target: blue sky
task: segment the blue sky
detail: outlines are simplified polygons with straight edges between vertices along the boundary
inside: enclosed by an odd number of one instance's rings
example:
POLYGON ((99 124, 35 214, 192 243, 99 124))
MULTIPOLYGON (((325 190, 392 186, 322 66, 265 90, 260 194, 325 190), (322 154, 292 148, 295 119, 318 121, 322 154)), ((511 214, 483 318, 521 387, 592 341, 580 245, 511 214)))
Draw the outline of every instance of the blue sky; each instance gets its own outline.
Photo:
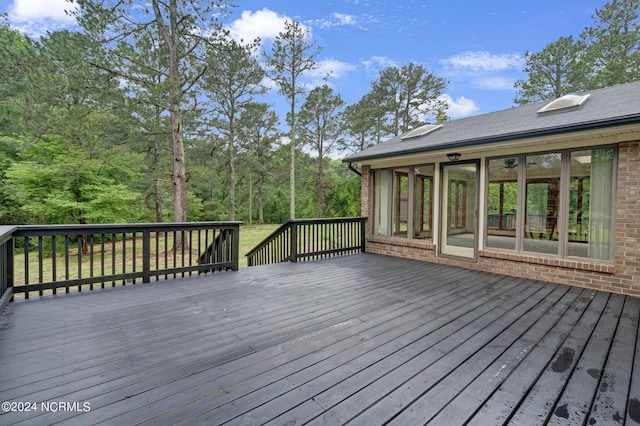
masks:
MULTIPOLYGON (((246 40, 259 36, 267 49, 287 18, 299 21, 311 31, 313 41, 323 49, 318 57, 319 69, 306 77, 308 85, 320 84, 322 77, 330 72, 329 84, 349 104, 357 102, 371 87, 380 70, 391 65, 400 66, 413 62, 450 81, 445 94, 450 103, 449 116, 455 118, 485 113, 512 107, 515 94, 514 81, 526 77, 523 73, 525 51, 538 52, 546 45, 562 36, 578 36, 586 26, 593 25, 592 15, 605 4, 606 0, 539 0, 534 2, 513 0, 482 1, 356 0, 239 0, 227 25, 234 36, 246 40)), ((63 0, 1 0, 0 13, 8 13, 10 24, 35 38, 46 31, 68 27, 73 28, 74 22, 63 13, 70 5, 63 0)), ((279 102, 274 93, 266 102, 279 102)))

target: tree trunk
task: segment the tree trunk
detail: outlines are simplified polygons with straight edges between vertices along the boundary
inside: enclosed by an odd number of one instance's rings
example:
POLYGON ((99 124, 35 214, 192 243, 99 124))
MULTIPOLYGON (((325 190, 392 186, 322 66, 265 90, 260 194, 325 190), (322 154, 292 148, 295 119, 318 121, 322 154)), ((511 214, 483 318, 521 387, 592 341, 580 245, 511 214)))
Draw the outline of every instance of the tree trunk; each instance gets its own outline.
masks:
POLYGON ((172 180, 174 192, 174 222, 186 222, 187 218, 186 211, 186 173, 184 147, 182 133, 182 119, 178 104, 177 106, 172 99, 171 117, 172 148, 173 156, 173 167, 172 180))
MULTIPOLYGON (((160 171, 160 154, 161 150, 158 138, 156 136, 154 144, 154 169, 156 176, 154 180, 154 194, 155 206, 156 222, 161 224, 164 220, 163 207, 163 201, 161 189, 161 180, 158 174, 160 171)), ((159 113, 156 115, 159 117, 159 113)))
POLYGON ((235 146, 234 139, 235 137, 233 129, 234 124, 233 121, 233 117, 231 117, 230 124, 231 130, 229 136, 229 148, 228 152, 229 160, 229 169, 230 173, 229 178, 229 221, 235 221, 236 199, 236 183, 235 154, 235 146))
MULTIPOLYGON (((187 218, 186 209, 186 170, 184 158, 184 147, 182 135, 182 130, 181 113, 178 106, 178 111, 171 109, 172 142, 173 150, 173 169, 172 178, 174 193, 174 222, 186 222, 187 218)), ((174 250, 178 251, 184 244, 184 232, 179 232, 175 233, 174 250)))
POLYGON ((264 179, 261 175, 258 177, 257 188, 257 196, 258 218, 258 223, 260 224, 264 224, 263 203, 263 187, 264 179))
POLYGON ((318 160, 319 162, 317 178, 317 184, 316 188, 317 192, 317 212, 316 214, 318 218, 323 218, 324 189, 323 191, 323 157, 320 149, 318 160))
MULTIPOLYGON (((157 25, 168 52, 169 82, 168 106, 170 114, 172 144, 173 164, 172 178, 174 198, 174 222, 186 222, 187 218, 186 211, 186 172, 182 126, 181 104, 182 92, 179 75, 179 61, 176 50, 178 47, 174 36, 177 30, 178 10, 176 0, 169 0, 169 17, 170 26, 168 29, 160 10, 157 0, 153 0, 152 3, 157 25)), ((182 233, 176 233, 175 249, 182 248, 182 233)))
POLYGON ((290 219, 295 219, 295 153, 296 149, 295 144, 296 129, 295 116, 295 94, 291 104, 291 123, 290 146, 290 153, 291 157, 290 162, 290 219))
POLYGON ((162 195, 160 186, 160 179, 156 177, 154 184, 155 211, 156 215, 156 223, 162 223, 164 220, 162 200, 162 195))

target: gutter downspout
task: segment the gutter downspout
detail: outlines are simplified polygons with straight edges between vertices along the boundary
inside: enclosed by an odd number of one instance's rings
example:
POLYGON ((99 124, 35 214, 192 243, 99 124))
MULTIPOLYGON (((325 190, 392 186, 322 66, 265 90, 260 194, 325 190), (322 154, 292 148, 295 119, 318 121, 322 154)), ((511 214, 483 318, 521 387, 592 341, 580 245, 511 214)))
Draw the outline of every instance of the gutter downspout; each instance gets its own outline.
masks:
POLYGON ((361 177, 362 175, 362 174, 358 169, 353 166, 352 162, 349 162, 348 165, 349 169, 361 177))

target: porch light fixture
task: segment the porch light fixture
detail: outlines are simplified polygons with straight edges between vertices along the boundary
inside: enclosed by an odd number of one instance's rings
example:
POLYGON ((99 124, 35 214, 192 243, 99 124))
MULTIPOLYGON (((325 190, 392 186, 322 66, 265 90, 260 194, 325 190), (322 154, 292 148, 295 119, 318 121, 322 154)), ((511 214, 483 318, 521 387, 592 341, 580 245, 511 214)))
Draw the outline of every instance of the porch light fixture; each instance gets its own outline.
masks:
POLYGON ((457 161, 460 159, 461 155, 460 153, 449 153, 448 152, 447 157, 449 160, 450 161, 457 161))

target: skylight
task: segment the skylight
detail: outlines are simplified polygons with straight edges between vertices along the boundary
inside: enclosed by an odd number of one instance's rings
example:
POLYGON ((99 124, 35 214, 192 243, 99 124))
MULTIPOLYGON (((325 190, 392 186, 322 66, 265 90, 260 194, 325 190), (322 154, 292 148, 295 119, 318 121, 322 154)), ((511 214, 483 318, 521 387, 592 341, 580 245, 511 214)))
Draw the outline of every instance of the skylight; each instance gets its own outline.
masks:
POLYGON ((442 124, 435 125, 431 124, 427 124, 412 130, 405 134, 401 136, 401 140, 405 140, 425 135, 438 129, 442 127, 442 124))
POLYGON ((544 114, 551 113, 568 111, 573 110, 580 108, 582 104, 586 101, 590 94, 583 95, 566 95, 559 98, 551 102, 536 112, 539 114, 544 114))

